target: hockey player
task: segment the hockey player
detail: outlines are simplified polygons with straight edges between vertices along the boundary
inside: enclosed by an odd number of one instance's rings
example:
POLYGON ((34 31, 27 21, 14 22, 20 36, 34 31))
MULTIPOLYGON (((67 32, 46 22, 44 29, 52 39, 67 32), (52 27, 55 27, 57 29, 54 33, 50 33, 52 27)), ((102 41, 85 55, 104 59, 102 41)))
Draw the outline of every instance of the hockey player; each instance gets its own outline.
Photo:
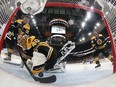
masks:
POLYGON ((27 60, 27 65, 30 66, 31 64, 31 67, 29 67, 34 75, 35 74, 45 71, 43 70, 48 70, 54 68, 55 63, 56 64, 58 57, 56 50, 45 42, 41 42, 34 36, 23 35, 23 36, 18 38, 18 45, 21 47, 25 54, 24 53, 24 58, 26 62, 27 60))
POLYGON ((109 52, 106 47, 106 43, 105 38, 102 34, 98 34, 98 33, 95 29, 93 32, 93 37, 92 35, 91 42, 92 46, 95 50, 95 53, 94 51, 93 55, 95 58, 95 60, 94 60, 97 65, 94 67, 96 68, 101 66, 98 55, 100 54, 98 53, 104 53, 102 54, 106 57, 113 63, 113 58, 111 54, 109 54, 109 52))
POLYGON ((15 43, 17 42, 17 38, 18 34, 29 34, 30 27, 29 22, 30 20, 28 16, 26 16, 22 19, 24 20, 20 19, 16 20, 13 24, 12 22, 11 25, 9 27, 8 32, 6 38, 4 42, 6 46, 7 50, 8 54, 7 52, 7 57, 3 59, 6 60, 10 61, 11 60, 11 56, 13 52, 13 50, 15 47, 15 43))

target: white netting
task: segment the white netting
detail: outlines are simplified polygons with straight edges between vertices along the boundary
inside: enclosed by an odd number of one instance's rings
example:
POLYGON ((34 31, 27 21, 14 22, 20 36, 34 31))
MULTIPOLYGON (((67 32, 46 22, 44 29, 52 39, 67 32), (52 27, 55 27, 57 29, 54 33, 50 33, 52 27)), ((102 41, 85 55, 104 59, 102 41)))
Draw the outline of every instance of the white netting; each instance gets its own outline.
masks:
POLYGON ((11 1, 7 0, 0 0, 0 23, 1 25, 5 24, 12 13, 15 9, 15 0, 9 0, 11 1), (13 4, 10 4, 11 3, 13 4))
POLYGON ((116 46, 116 0, 104 0, 105 2, 104 3, 103 12, 109 25, 112 32, 115 44, 115 48, 116 46))

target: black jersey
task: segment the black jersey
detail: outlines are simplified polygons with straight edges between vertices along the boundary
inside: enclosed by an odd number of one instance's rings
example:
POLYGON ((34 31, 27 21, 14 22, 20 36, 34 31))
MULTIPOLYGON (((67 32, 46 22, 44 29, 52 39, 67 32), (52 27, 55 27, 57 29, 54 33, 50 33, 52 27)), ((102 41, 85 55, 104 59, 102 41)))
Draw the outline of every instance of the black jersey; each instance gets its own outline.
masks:
POLYGON ((18 28, 13 24, 12 23, 9 27, 8 31, 7 36, 8 37, 13 40, 15 36, 16 39, 18 32, 18 28))
POLYGON ((17 35, 22 32, 24 32, 25 33, 30 30, 30 25, 27 23, 24 24, 22 19, 20 19, 16 20, 13 24, 12 22, 11 25, 9 27, 7 35, 7 38, 12 40, 17 38, 17 35), (20 33, 20 31, 21 31, 21 32, 20 33), (27 31, 26 31, 26 30, 27 30, 27 31))
POLYGON ((46 42, 40 42, 37 47, 37 51, 43 54, 47 57, 47 60, 49 60, 51 56, 53 51, 53 47, 49 46, 46 42))
POLYGON ((100 48, 98 49, 105 47, 105 43, 106 44, 104 36, 102 34, 98 34, 98 36, 97 37, 93 36, 91 39, 92 46, 95 47, 100 48))

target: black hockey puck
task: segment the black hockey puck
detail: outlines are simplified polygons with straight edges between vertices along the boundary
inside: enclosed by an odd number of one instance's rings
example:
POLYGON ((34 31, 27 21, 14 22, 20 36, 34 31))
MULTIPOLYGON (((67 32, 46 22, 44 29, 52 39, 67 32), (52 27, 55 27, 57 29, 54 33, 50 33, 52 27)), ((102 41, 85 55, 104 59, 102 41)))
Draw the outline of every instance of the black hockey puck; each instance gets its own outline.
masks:
POLYGON ((43 77, 44 74, 41 72, 37 75, 40 77, 43 77))

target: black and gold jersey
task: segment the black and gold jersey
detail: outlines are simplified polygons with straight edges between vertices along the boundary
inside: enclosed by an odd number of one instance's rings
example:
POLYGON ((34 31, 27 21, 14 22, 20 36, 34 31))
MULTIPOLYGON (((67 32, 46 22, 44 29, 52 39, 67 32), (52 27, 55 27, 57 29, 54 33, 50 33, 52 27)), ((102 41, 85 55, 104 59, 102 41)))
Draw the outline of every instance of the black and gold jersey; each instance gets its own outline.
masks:
POLYGON ((37 51, 44 54, 47 58, 48 61, 51 56, 53 51, 53 47, 49 46, 46 42, 39 42, 37 49, 37 51))
POLYGON ((104 48, 106 43, 105 41, 105 37, 101 34, 97 34, 99 35, 97 37, 93 36, 92 35, 91 41, 92 47, 96 47, 100 49, 100 48, 104 48))

